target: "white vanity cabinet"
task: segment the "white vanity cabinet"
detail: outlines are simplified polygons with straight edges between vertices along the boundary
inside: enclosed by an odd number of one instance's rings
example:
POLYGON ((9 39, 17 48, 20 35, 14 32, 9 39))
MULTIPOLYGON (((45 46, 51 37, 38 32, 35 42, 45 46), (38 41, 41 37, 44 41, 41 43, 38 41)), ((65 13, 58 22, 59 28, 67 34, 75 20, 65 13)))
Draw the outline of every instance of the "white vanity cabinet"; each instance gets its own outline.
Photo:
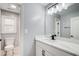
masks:
POLYGON ((36 41, 36 56, 73 56, 69 53, 67 53, 67 52, 57 48, 53 46, 51 46, 45 43, 38 41, 36 41))
POLYGON ((52 56, 52 54, 51 54, 47 51, 41 47, 37 46, 36 47, 36 56, 52 56))

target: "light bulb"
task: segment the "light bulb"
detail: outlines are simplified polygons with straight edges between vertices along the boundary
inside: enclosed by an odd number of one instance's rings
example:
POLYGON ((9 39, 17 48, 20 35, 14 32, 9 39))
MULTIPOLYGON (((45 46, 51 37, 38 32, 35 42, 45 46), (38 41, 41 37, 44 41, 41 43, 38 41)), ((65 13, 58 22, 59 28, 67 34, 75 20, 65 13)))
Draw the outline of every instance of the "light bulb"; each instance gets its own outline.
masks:
POLYGON ((52 9, 49 9, 48 12, 49 15, 52 15, 53 11, 52 13, 52 9))
POLYGON ((52 8, 52 13, 57 13, 57 9, 56 8, 52 8))
POLYGON ((63 9, 67 9, 68 7, 68 5, 66 3, 62 3, 62 7, 63 9))
POLYGON ((16 6, 12 4, 11 3, 11 8, 16 9, 16 6))

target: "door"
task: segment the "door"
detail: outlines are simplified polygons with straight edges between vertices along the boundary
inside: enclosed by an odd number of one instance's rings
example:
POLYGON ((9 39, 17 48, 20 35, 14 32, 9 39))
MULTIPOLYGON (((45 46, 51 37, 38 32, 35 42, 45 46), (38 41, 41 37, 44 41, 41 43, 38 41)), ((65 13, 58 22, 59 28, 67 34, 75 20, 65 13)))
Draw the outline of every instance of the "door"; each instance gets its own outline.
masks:
POLYGON ((74 39, 79 39, 79 17, 75 17, 71 19, 71 37, 76 38, 74 39))
POLYGON ((57 17, 55 20, 55 32, 56 36, 60 36, 60 21, 57 17))

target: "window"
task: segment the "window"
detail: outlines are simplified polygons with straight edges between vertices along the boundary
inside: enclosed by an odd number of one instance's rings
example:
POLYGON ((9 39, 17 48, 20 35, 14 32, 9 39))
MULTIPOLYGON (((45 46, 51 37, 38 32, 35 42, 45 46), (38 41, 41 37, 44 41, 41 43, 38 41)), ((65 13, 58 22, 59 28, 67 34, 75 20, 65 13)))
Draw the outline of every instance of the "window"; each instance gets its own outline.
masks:
POLYGON ((17 18, 16 14, 14 14, 6 12, 2 12, 2 33, 16 33, 17 31, 17 18))

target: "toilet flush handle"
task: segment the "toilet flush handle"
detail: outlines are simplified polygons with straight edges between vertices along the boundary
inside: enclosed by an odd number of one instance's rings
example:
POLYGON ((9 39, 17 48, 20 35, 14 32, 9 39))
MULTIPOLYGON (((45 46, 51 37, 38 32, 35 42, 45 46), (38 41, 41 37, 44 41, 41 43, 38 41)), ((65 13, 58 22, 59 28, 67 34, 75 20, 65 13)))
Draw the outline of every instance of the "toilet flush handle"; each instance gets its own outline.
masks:
POLYGON ((71 35, 69 36, 73 38, 75 36, 71 35))
POLYGON ((3 40, 1 39, 0 39, 1 42, 3 40))

